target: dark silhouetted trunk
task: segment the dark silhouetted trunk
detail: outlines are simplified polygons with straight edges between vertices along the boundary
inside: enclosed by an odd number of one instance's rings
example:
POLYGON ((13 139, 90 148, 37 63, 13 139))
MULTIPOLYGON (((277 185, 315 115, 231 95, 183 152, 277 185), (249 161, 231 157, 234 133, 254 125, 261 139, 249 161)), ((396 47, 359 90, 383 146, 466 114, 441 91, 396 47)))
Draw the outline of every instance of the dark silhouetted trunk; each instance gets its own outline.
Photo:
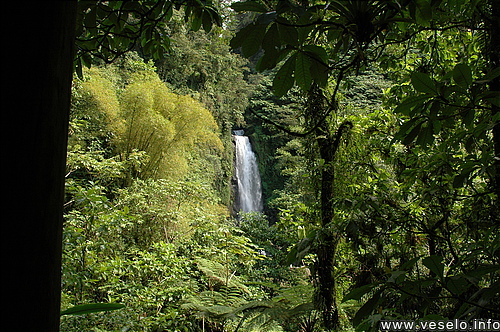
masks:
MULTIPOLYGON (((487 22, 489 32, 488 59, 490 63, 490 69, 499 68, 500 66, 500 1, 496 0, 490 0, 491 14, 490 22, 487 22)), ((497 222, 500 222, 500 218, 498 217, 500 214, 500 120, 497 120, 493 128, 493 144, 495 157, 494 164, 494 170, 493 189, 496 195, 497 203, 492 213, 495 217, 497 222)), ((491 91, 500 91, 500 77, 497 77, 490 82, 489 87, 491 91)), ((500 107, 494 104, 491 104, 492 110, 492 117, 496 116, 500 111, 500 107)))
POLYGON ((61 1, 57 2, 9 2, 2 10, 9 23, 4 23, 4 34, 2 68, 2 120, 5 150, 2 158, 4 181, 4 203, 2 226, 2 239, 3 271, 2 294, 8 294, 4 302, 8 308, 7 312, 3 311, 4 325, 16 331, 50 332, 59 330, 61 276, 62 214, 64 195, 64 178, 73 62, 76 9, 77 1, 61 1))

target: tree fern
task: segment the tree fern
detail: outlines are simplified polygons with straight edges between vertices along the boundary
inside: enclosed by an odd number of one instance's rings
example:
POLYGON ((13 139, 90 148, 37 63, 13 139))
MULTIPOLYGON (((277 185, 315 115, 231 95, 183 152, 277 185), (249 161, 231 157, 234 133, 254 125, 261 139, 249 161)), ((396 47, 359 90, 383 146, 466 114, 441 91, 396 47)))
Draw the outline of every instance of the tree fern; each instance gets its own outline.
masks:
POLYGON ((197 266, 208 279, 209 285, 209 289, 221 290, 222 289, 228 289, 232 288, 237 289, 243 293, 249 293, 248 287, 244 285, 242 281, 229 267, 222 264, 218 262, 212 260, 201 258, 196 259, 197 266))

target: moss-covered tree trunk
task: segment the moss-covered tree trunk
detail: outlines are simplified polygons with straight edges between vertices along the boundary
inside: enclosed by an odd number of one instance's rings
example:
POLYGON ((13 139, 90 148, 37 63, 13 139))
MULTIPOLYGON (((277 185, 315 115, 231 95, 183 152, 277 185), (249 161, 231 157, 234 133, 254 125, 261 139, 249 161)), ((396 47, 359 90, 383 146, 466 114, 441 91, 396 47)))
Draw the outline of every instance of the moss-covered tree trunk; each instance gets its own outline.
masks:
POLYGON ((334 232, 332 225, 334 217, 333 201, 334 197, 334 187, 335 169, 333 165, 335 154, 331 137, 316 139, 319 146, 320 156, 324 161, 324 165, 321 171, 321 192, 320 196, 321 206, 321 228, 317 238, 318 241, 316 246, 317 262, 315 269, 317 278, 316 293, 316 301, 322 313, 324 325, 328 330, 338 328, 339 319, 335 294, 336 292, 336 282, 333 273, 338 237, 334 232))
POLYGON ((325 120, 325 114, 330 114, 336 112, 337 103, 328 104, 321 90, 316 87, 310 90, 306 114, 307 121, 313 126, 314 140, 318 147, 319 156, 323 162, 320 177, 320 224, 321 228, 317 236, 316 250, 317 260, 315 268, 316 284, 316 292, 315 301, 323 316, 324 327, 328 330, 336 330, 339 325, 339 316, 336 299, 336 281, 334 275, 336 253, 339 237, 337 230, 333 227, 335 212, 333 203, 335 198, 335 158, 343 135, 352 128, 352 123, 346 121, 333 131, 328 120, 325 120))
POLYGON ((11 329, 19 331, 59 331, 61 267, 62 221, 66 148, 70 105, 76 8, 76 1, 55 2, 9 2, 3 9, 11 23, 4 24, 4 56, 2 60, 2 116, 3 134, 10 138, 2 140, 7 148, 2 156, 6 192, 8 199, 3 212, 2 235, 3 274, 2 293, 10 297, 4 301, 9 312, 2 315, 9 320, 2 323, 11 329))

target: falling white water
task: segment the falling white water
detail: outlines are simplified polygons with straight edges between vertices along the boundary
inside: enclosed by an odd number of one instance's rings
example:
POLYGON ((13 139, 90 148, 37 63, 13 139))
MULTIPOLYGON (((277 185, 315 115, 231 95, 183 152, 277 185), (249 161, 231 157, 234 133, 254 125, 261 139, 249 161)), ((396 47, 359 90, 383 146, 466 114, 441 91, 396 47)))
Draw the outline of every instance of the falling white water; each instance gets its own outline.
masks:
POLYGON ((235 152, 235 174, 237 181, 237 208, 242 212, 253 212, 251 211, 261 212, 263 208, 261 184, 261 180, 256 158, 255 154, 252 150, 251 144, 248 137, 243 135, 245 131, 241 130, 234 130, 234 139, 236 147, 235 152))

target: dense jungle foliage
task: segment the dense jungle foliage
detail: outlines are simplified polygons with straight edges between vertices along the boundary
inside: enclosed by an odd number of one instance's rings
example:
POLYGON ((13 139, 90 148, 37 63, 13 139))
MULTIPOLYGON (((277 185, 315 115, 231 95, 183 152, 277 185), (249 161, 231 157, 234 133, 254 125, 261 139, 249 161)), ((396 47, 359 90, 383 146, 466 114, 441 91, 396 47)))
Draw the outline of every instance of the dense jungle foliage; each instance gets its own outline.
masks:
POLYGON ((252 1, 214 4, 185 16, 175 9, 175 2, 82 2, 68 145, 62 281, 62 331, 376 331, 382 319, 500 319, 500 111, 499 29, 500 6, 496 1, 404 0, 400 1, 252 1), (265 212, 235 215, 232 210, 233 151, 232 130, 244 128, 258 156, 265 199, 265 212), (151 10, 140 15, 139 3, 151 10))

